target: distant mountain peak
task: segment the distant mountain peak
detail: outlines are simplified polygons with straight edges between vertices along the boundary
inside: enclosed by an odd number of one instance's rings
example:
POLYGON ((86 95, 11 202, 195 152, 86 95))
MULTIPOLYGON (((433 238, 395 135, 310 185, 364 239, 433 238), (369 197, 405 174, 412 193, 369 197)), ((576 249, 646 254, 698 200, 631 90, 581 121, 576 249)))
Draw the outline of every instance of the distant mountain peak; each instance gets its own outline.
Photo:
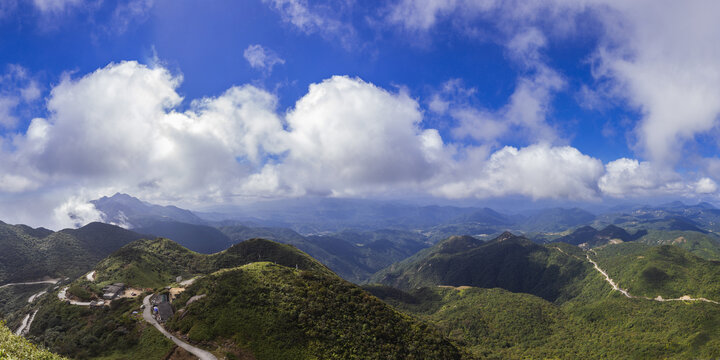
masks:
POLYGON ((505 231, 495 239, 496 241, 500 242, 504 241, 517 237, 517 236, 508 231, 505 231))
POLYGON ((175 206, 164 206, 152 204, 141 200, 128 194, 118 192, 110 197, 105 196, 99 199, 90 201, 97 209, 105 215, 105 221, 111 223, 124 225, 130 228, 134 228, 146 226, 157 221, 173 221, 191 224, 204 224, 203 220, 192 212, 175 206))

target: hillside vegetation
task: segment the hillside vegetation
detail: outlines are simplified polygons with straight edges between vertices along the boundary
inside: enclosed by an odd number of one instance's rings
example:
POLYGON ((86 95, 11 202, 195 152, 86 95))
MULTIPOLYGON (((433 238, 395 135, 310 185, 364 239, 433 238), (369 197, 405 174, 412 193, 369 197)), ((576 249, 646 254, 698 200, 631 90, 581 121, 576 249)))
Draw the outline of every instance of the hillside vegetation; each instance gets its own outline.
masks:
POLYGON ((174 350, 175 346, 173 342, 166 338, 158 331, 143 320, 140 313, 134 315, 132 311, 140 311, 141 298, 115 300, 110 307, 95 308, 72 305, 59 301, 53 296, 43 301, 29 332, 28 338, 34 342, 41 344, 56 353, 62 354, 74 359, 102 358, 111 359, 163 359, 174 350))
POLYGON ((140 235, 116 226, 99 223, 92 223, 78 229, 68 229, 56 232, 40 228, 34 229, 21 225, 9 225, 0 222, 0 285, 11 282, 18 282, 34 280, 46 277, 76 277, 89 270, 99 261, 117 249, 142 237, 140 235))
POLYGON ((206 297, 191 304, 168 324, 168 328, 188 334, 191 340, 220 344, 228 338, 236 348, 249 350, 256 359, 445 359, 461 359, 461 352, 430 327, 396 311, 356 286, 328 273, 302 270, 266 262, 259 262, 232 269, 220 271, 195 283, 180 297, 175 306, 181 309, 192 295, 206 294, 206 297))
POLYGON ((649 230, 647 234, 638 240, 639 242, 650 245, 670 245, 677 246, 705 259, 710 260, 720 261, 720 240, 717 235, 711 233, 707 233, 695 231, 681 231, 677 230, 673 231, 649 230))
POLYGON ((549 301, 565 301, 574 297, 579 293, 582 280, 594 269, 580 256, 568 256, 555 248, 562 247, 568 252, 582 252, 577 247, 557 244, 541 246, 524 238, 505 233, 493 240, 486 242, 469 237, 451 237, 420 253, 373 276, 371 282, 379 283, 404 289, 411 289, 424 286, 450 285, 455 286, 471 286, 487 288, 499 287, 514 292, 522 292, 537 295, 549 301))
POLYGON ((399 309, 432 324, 460 347, 469 350, 476 358, 499 359, 539 359, 546 358, 569 359, 714 359, 720 355, 720 306, 707 303, 660 302, 641 299, 628 299, 614 291, 598 277, 590 276, 582 295, 562 305, 555 304, 530 294, 512 293, 502 289, 484 289, 468 287, 450 288, 422 288, 407 292, 381 286, 366 286, 367 290, 399 309))
POLYGON ((628 289, 635 296, 655 297, 660 295, 666 298, 678 298, 685 295, 693 297, 704 297, 715 300, 720 302, 720 262, 706 260, 694 255, 679 247, 670 245, 652 246, 636 243, 628 243, 600 248, 591 254, 595 259, 621 287, 628 289))
POLYGON ((155 288, 162 287, 175 282, 178 275, 186 279, 199 275, 207 274, 220 269, 238 266, 257 261, 272 261, 289 266, 301 269, 311 269, 322 272, 330 272, 326 267, 295 248, 291 246, 260 239, 253 239, 242 242, 218 253, 209 255, 201 254, 191 251, 168 239, 159 238, 151 240, 140 240, 127 245, 100 262, 96 267, 96 287, 107 283, 122 282, 131 286, 155 288))
POLYGON ((4 324, 3 322, 0 322, 0 359, 15 359, 60 360, 64 360, 65 358, 45 350, 39 348, 22 337, 14 335, 4 324))
POLYGON ((221 231, 236 242, 258 237, 292 245, 305 252, 327 266, 336 273, 347 280, 358 283, 367 280, 371 275, 395 262, 402 260, 426 247, 424 236, 414 232, 395 230, 359 231, 346 230, 335 234, 323 235, 304 236, 290 229, 266 227, 253 228, 239 225, 219 227, 221 231))

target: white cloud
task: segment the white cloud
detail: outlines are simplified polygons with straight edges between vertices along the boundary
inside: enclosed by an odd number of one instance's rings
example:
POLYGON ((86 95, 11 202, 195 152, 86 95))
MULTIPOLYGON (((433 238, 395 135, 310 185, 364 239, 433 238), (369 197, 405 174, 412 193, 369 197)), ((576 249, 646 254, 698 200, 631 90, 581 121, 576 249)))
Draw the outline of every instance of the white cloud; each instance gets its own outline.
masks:
POLYGON ((65 11, 71 8, 76 7, 82 4, 84 0, 32 0, 33 4, 40 12, 45 13, 60 13, 65 11))
POLYGON ((0 192, 15 193, 31 190, 37 189, 39 186, 39 184, 23 176, 16 175, 12 174, 4 174, 0 176, 0 192))
POLYGON ((14 140, 18 162, 32 164, 48 186, 60 186, 65 182, 74 182, 77 187, 125 189, 137 193, 144 191, 159 197, 172 197, 187 190, 187 197, 221 196, 232 190, 233 186, 264 161, 263 151, 282 152, 283 148, 275 138, 282 134, 282 122, 275 112, 276 100, 274 96, 251 86, 233 87, 217 98, 204 98, 193 102, 190 110, 182 113, 173 110, 182 100, 175 90, 181 80, 162 68, 149 68, 134 61, 110 65, 78 79, 65 79, 51 91, 48 105, 51 115, 48 119, 34 119, 25 135, 14 140), (158 188, 150 189, 138 185, 155 183, 158 188))
POLYGON ((625 99, 643 114, 636 128, 637 150, 649 160, 671 166, 682 158, 684 145, 697 135, 705 133, 717 127, 720 114, 720 65, 717 61, 720 56, 720 25, 715 16, 720 10, 720 3, 713 1, 678 2, 670 0, 655 1, 593 0, 582 1, 560 0, 541 2, 497 1, 473 1, 399 0, 390 5, 386 21, 408 30, 428 32, 447 19, 455 29, 472 29, 476 27, 475 22, 481 22, 485 28, 492 28, 490 39, 510 47, 523 37, 517 37, 529 27, 542 27, 544 32, 561 41, 575 35, 578 27, 588 23, 587 19, 590 15, 601 24, 597 51, 593 57, 593 74, 598 82, 593 87, 582 87, 579 100, 588 108, 598 108, 598 102, 616 98, 625 99))
POLYGON ((102 221, 104 220, 103 213, 96 209, 94 205, 88 202, 89 199, 82 199, 78 197, 72 197, 54 210, 55 222, 55 228, 73 228, 81 226, 91 222, 102 221))
POLYGON ((273 67, 278 64, 285 64, 284 60, 271 50, 263 48, 261 45, 256 44, 248 46, 243 53, 245 59, 247 60, 251 67, 269 72, 271 72, 273 67))
POLYGON ((615 80, 623 95, 643 112, 643 118, 637 129, 641 147, 646 155, 653 160, 671 164, 680 159, 683 144, 697 134, 705 132, 717 126, 720 113, 720 65, 717 60, 720 56, 720 44, 716 41, 720 33, 720 26, 714 14, 720 11, 720 4, 712 1, 701 1, 682 3, 667 1, 635 1, 631 2, 613 1, 608 4, 614 12, 610 14, 603 13, 608 34, 607 44, 600 48, 598 55, 602 71, 598 75, 615 80))
POLYGON ((311 85, 307 94, 297 102, 295 107, 287 116, 289 131, 287 139, 290 151, 278 171, 309 192, 344 194, 358 192, 361 188, 365 192, 384 188, 390 184, 415 183, 431 177, 437 162, 443 158, 443 143, 435 129, 424 130, 419 126, 422 118, 418 103, 404 92, 392 93, 358 79, 336 76, 317 84, 311 85))
POLYGON ((681 194, 688 189, 680 175, 669 169, 645 161, 641 162, 635 159, 623 158, 610 162, 606 166, 606 172, 598 182, 599 187, 605 194, 613 197, 666 195, 671 194, 681 194))
POLYGON ((700 179, 694 184, 695 190, 698 194, 712 194, 717 192, 718 188, 717 183, 709 178, 705 177, 700 179))
POLYGON ((16 126, 18 121, 17 117, 12 114, 15 108, 19 103, 18 98, 11 96, 0 96, 0 127, 8 128, 12 129, 16 126))
POLYGON ((389 6, 387 21, 393 24, 400 25, 407 30, 414 31, 424 31, 430 29, 437 23, 439 18, 452 16, 458 14, 462 16, 466 16, 480 12, 484 12, 493 9, 496 5, 496 0, 401 0, 389 6))
POLYGON ((581 153, 576 149, 568 146, 552 147, 546 144, 538 144, 523 148, 505 147, 491 155, 487 161, 480 163, 468 162, 464 163, 465 177, 459 181, 449 181, 437 187, 433 192, 437 195, 454 198, 479 197, 477 198, 496 197, 521 194, 535 199, 544 198, 556 198, 582 200, 597 199, 600 195, 596 183, 603 173, 602 162, 581 153))
POLYGON ((110 30, 120 34, 125 32, 133 22, 144 22, 149 16, 156 0, 131 0, 123 3, 119 3, 113 12, 111 21, 110 22, 111 27, 110 30))
POLYGON ((4 74, 0 75, 0 128, 2 128, 14 130, 18 124, 17 109, 20 105, 31 104, 40 98, 42 91, 36 80, 30 75, 28 70, 21 66, 13 64, 9 64, 4 74))
MULTIPOLYGON (((459 123, 453 130, 453 135, 460 139, 468 137, 485 142, 497 140, 504 135, 512 131, 513 137, 523 137, 535 142, 539 141, 550 142, 556 140, 557 136, 554 129, 548 124, 547 120, 554 94, 565 86, 565 82, 561 75, 543 63, 540 51, 546 44, 545 38, 537 29, 531 28, 515 35, 506 46, 509 57, 519 64, 526 70, 527 74, 520 76, 516 84, 515 90, 506 105, 500 109, 496 110, 474 108, 460 101, 452 106, 449 113, 459 123)), ((447 94, 447 85, 443 91, 447 94)), ((461 99, 467 95, 461 93, 461 99)))
POLYGON ((328 38, 338 38, 346 48, 351 47, 355 36, 355 28, 349 23, 343 22, 337 16, 345 10, 342 8, 343 2, 330 2, 321 6, 311 6, 307 0, 262 0, 264 3, 269 4, 273 9, 279 13, 283 21, 291 24, 306 34, 318 34, 323 37, 328 38))
MULTIPOLYGON (((0 137, 0 199, 10 207, 23 207, 17 211, 0 210, 0 218, 60 228, 98 219, 96 211, 86 201, 118 191, 132 193, 149 201, 191 204, 232 202, 244 198, 319 195, 340 197, 395 194, 429 194, 453 198, 521 195, 536 199, 547 198, 584 200, 643 193, 706 194, 717 192, 715 181, 701 177, 686 181, 674 172, 661 172, 644 162, 624 158, 603 166, 602 162, 568 146, 554 146, 546 141, 520 148, 508 147, 492 152, 493 145, 466 146, 444 140, 437 129, 423 127, 423 113, 418 102, 404 90, 389 91, 357 78, 338 75, 310 86, 307 93, 285 114, 278 113, 276 96, 250 85, 232 87, 217 97, 192 100, 187 110, 178 111, 183 100, 176 90, 182 79, 159 66, 148 66, 132 62, 119 62, 77 78, 65 78, 51 90, 47 100, 49 117, 33 119, 25 133, 0 137)), ((473 90, 449 84, 458 93, 472 94, 473 90)))

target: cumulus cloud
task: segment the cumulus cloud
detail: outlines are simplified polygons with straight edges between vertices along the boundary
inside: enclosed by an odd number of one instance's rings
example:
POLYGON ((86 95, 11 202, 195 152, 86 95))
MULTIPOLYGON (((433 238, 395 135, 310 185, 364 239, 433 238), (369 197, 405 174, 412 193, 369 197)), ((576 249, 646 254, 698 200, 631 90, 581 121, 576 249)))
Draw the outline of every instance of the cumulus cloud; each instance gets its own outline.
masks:
POLYGON ((596 199, 599 195, 596 183, 603 173, 603 166, 601 161, 581 153, 576 149, 568 146, 553 147, 543 143, 522 148, 505 147, 491 155, 488 161, 479 164, 465 163, 467 169, 480 168, 479 173, 471 173, 472 177, 441 185, 433 192, 438 195, 454 198, 476 197, 481 198, 521 194, 535 199, 544 198, 556 198, 582 200, 596 199))
MULTIPOLYGON (((547 198, 584 200, 654 191, 705 194, 717 192, 715 181, 702 177, 687 181, 673 172, 665 175, 646 163, 624 158, 603 166, 602 162, 568 146, 556 146, 546 141, 520 148, 506 147, 493 151, 493 146, 481 144, 470 146, 443 139, 438 130, 425 126, 420 103, 403 89, 391 91, 349 76, 335 76, 315 84, 285 113, 278 112, 276 96, 252 85, 234 86, 218 96, 193 100, 179 110, 185 100, 176 92, 182 78, 157 65, 149 66, 131 62, 114 63, 81 77, 66 77, 50 91, 47 101, 49 117, 33 119, 25 133, 0 137, 0 199, 11 208, 19 203, 25 210, 12 212, 0 209, 3 219, 27 222, 59 228, 102 219, 88 200, 119 191, 131 193, 150 201, 186 204, 221 203, 247 198, 316 195, 342 197, 393 194, 430 194, 452 198, 479 198, 521 195, 536 199, 547 198)), ((456 86, 456 91, 473 92, 456 86)))
POLYGON ((81 187, 137 190, 170 198, 187 189, 189 196, 224 196, 241 179, 264 161, 263 151, 278 153, 284 150, 275 138, 282 133, 282 123, 275 111, 276 100, 273 95, 251 86, 233 87, 218 97, 193 100, 189 111, 179 113, 173 109, 183 100, 175 90, 182 79, 159 67, 151 68, 132 61, 109 65, 79 79, 66 78, 52 90, 48 101, 49 119, 33 119, 26 133, 13 139, 16 151, 8 155, 17 159, 16 163, 32 164, 34 171, 24 170, 49 186, 72 182, 81 187), (153 190, 139 184, 156 184, 153 190))
POLYGON ((271 50, 263 48, 262 45, 254 44, 245 49, 243 54, 245 59, 247 60, 251 67, 265 71, 271 72, 273 67, 276 65, 285 63, 286 62, 271 50))
POLYGON ((635 159, 621 158, 606 164, 605 174, 598 181, 599 187, 604 194, 613 197, 636 197, 666 195, 673 195, 687 197, 693 197, 699 195, 707 195, 716 193, 717 185, 714 180, 707 177, 701 177, 694 182, 691 177, 685 177, 669 168, 647 161, 639 161, 635 159))
POLYGON ((641 162, 635 159, 623 158, 610 162, 606 166, 606 172, 599 181, 599 187, 606 194, 615 197, 623 197, 627 195, 644 196, 659 194, 677 193, 683 190, 684 186, 679 175, 665 168, 661 168, 645 161, 641 162))
POLYGON ((422 118, 418 103, 404 92, 392 93, 358 79, 336 76, 321 83, 311 85, 307 94, 298 101, 294 109, 287 115, 289 152, 280 170, 296 174, 295 179, 304 182, 309 191, 336 193, 351 192, 358 187, 368 188, 397 183, 422 181, 432 175, 436 162, 443 159, 443 142, 435 129, 422 130, 420 126, 422 118))
POLYGON ((718 188, 717 183, 713 180, 707 177, 703 177, 697 181, 694 185, 695 192, 699 194, 712 194, 717 192, 718 188))

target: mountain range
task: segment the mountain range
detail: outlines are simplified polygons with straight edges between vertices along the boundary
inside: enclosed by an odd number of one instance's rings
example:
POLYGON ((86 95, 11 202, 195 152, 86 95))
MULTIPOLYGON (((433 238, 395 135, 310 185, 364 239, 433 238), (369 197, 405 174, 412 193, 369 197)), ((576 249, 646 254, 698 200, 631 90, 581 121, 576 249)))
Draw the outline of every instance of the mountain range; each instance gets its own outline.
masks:
MULTIPOLYGON (((11 330, 18 329, 31 342, 68 358, 106 358, 185 359, 194 356, 173 341, 180 339, 219 358, 257 359, 376 358, 518 359, 523 358, 716 358, 720 356, 720 286, 720 244, 714 225, 717 210, 709 204, 687 205, 681 203, 624 208, 594 215, 582 209, 550 209, 507 215, 488 208, 433 207, 337 201, 319 203, 317 208, 273 224, 270 205, 251 222, 218 213, 198 213, 171 206, 158 206, 121 194, 94 202, 108 220, 129 228, 95 222, 78 229, 52 230, 0 223, 0 315, 11 330), (142 318, 144 296, 168 296, 172 313, 162 326, 172 335, 164 335, 142 318), (108 285, 121 283, 135 293, 112 300, 111 306, 90 306, 103 298, 108 285), (347 214, 349 203, 358 207, 356 215, 347 214), (44 283, 13 284, 45 279, 44 283), (329 216, 327 225, 319 217, 329 216)), ((51 355, 10 334, 5 327, 0 328, 0 349, 51 355)))

